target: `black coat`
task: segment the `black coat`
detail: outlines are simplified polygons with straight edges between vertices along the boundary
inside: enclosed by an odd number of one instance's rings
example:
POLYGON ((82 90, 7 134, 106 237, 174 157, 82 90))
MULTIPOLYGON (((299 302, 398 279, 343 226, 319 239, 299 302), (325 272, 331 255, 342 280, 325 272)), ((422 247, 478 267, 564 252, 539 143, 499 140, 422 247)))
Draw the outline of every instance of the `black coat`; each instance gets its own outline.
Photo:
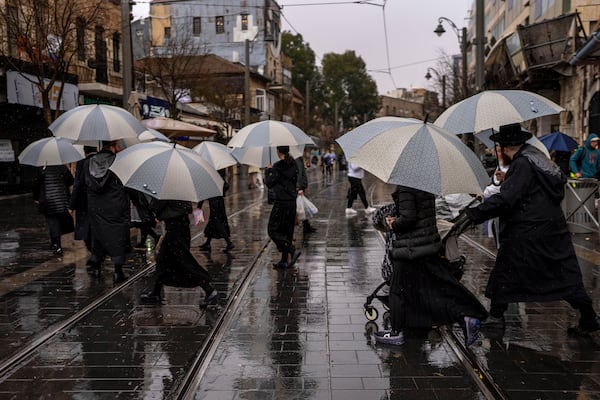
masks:
POLYGON ((85 183, 85 169, 87 165, 87 161, 94 153, 93 154, 86 156, 86 158, 77 162, 76 167, 73 188, 70 201, 69 209, 74 210, 76 219, 75 223, 74 240, 83 240, 87 242, 91 241, 91 236, 90 223, 88 213, 87 187, 85 183))
POLYGON ((265 175, 265 182, 268 188, 273 190, 275 201, 284 202, 296 202, 297 192, 296 188, 298 176, 298 170, 296 162, 290 158, 281 160, 275 163, 272 168, 267 168, 265 175))
POLYGON ((486 296, 500 303, 527 301, 548 301, 559 300, 583 287, 580 269, 560 203, 563 198, 566 179, 560 168, 532 146, 525 144, 513 158, 499 193, 491 197, 478 207, 467 210, 468 215, 477 223, 499 216, 500 223, 499 236, 500 246, 495 265, 490 277, 486 291, 486 296))
POLYGON ((70 194, 69 187, 73 185, 73 176, 66 166, 62 165, 58 166, 50 166, 39 168, 33 188, 33 199, 38 202, 38 207, 40 212, 45 215, 57 214, 61 214, 68 211, 69 199, 70 194))

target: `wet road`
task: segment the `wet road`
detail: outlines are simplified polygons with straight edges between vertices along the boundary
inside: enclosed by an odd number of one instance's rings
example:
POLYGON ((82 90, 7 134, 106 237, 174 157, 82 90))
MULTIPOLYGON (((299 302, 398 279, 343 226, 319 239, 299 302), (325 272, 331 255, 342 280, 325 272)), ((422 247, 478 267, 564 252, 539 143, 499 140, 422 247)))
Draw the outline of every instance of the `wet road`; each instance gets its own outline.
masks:
MULTIPOLYGON (((113 288, 110 265, 101 279, 91 278, 85 270, 86 251, 79 242, 65 240, 65 257, 56 260, 48 249, 45 224, 26 197, 2 201, 0 259, 0 399, 158 399, 181 398, 210 399, 473 399, 494 398, 473 377, 488 375, 499 388, 501 397, 515 399, 600 399, 600 358, 596 346, 584 339, 567 337, 566 328, 577 321, 577 315, 563 302, 510 305, 505 332, 485 334, 465 355, 457 344, 463 338, 459 328, 410 333, 401 349, 374 345, 363 310, 365 299, 381 281, 380 266, 384 243, 362 210, 354 217, 344 216, 347 177, 338 173, 331 182, 323 182, 313 171, 308 195, 321 211, 312 222, 318 231, 303 241, 300 229, 295 233, 302 255, 296 267, 283 272, 270 268, 278 253, 266 238, 266 225, 270 208, 262 191, 245 189, 245 180, 236 176, 230 196, 226 197, 235 248, 229 256, 220 252, 225 242, 216 240, 210 255, 197 251, 203 226, 194 227, 193 254, 209 270, 220 293, 220 308, 204 311, 197 307, 204 295, 200 289, 166 288, 164 305, 157 307, 140 305, 139 294, 151 284, 152 254, 137 253, 125 271, 131 276, 126 284, 113 288), (200 352, 205 361, 194 368, 200 352), (197 378, 188 380, 192 367, 197 378)), ((493 259, 489 240, 476 229, 465 235, 460 247, 468 260, 463 282, 487 304, 482 294, 493 259)), ((599 238, 578 236, 578 249, 586 286, 594 297, 596 308, 600 299, 595 244, 599 238)), ((391 188, 366 178, 368 193, 375 205, 388 202, 391 188)), ((380 315, 376 323, 382 327, 384 308, 375 300, 380 315)))

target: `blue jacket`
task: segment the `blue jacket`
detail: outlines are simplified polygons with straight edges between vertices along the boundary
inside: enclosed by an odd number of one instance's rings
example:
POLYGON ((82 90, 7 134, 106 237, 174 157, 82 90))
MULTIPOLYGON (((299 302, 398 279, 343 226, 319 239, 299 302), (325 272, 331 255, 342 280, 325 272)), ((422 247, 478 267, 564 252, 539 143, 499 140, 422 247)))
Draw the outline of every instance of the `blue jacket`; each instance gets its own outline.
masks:
POLYGON ((596 134, 590 133, 584 145, 576 150, 570 158, 569 164, 570 170, 574 173, 581 172, 581 178, 594 178, 597 172, 600 168, 600 150, 592 148, 590 143, 592 139, 599 137, 596 134))

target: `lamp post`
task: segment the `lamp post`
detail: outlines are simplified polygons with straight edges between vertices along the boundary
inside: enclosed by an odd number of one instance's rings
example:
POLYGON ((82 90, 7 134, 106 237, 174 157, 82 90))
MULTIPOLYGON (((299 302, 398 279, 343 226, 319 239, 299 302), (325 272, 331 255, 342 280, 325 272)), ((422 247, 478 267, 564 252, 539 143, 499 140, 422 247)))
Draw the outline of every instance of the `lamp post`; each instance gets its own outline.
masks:
POLYGON ((445 17, 438 17, 438 25, 434 31, 439 37, 446 32, 442 24, 444 21, 448 22, 457 35, 459 42, 462 59, 462 93, 464 99, 468 96, 467 77, 467 30, 465 26, 460 30, 453 21, 445 17))
POLYGON ((432 76, 429 71, 433 71, 437 76, 440 81, 441 79, 442 85, 442 106, 445 110, 446 106, 446 75, 443 75, 438 72, 435 68, 429 67, 428 68, 425 77, 428 81, 429 80, 433 77, 432 76))

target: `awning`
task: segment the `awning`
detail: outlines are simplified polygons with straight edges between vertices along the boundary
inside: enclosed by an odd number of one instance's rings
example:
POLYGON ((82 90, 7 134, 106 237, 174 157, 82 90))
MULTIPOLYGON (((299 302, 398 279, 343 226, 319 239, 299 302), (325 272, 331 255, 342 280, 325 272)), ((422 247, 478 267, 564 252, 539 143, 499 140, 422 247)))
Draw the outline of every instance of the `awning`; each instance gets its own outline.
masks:
POLYGON ((157 117, 155 118, 147 119, 140 121, 145 127, 157 130, 169 136, 186 135, 196 135, 205 137, 214 135, 217 133, 215 130, 202 127, 185 122, 164 117, 157 117))

